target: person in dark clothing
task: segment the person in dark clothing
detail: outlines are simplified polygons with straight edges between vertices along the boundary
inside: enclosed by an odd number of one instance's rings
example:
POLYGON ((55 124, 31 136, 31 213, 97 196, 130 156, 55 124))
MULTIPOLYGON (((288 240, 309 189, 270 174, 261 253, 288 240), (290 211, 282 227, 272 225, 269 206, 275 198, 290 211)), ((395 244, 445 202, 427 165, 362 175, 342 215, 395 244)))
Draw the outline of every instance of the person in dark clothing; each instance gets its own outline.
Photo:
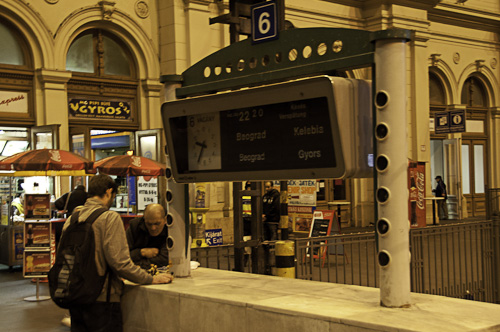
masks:
POLYGON ((158 267, 167 266, 169 263, 168 251, 166 247, 166 243, 168 236, 168 230, 165 226, 166 220, 165 208, 159 204, 149 204, 144 211, 144 216, 136 218, 131 221, 126 233, 127 240, 132 260, 135 264, 146 270, 150 270, 152 263, 158 267))
POLYGON ((58 198, 55 202, 55 207, 59 210, 64 210, 64 213, 66 213, 66 217, 69 217, 77 206, 83 206, 86 201, 88 196, 83 185, 77 185, 73 191, 69 192, 58 198))
MULTIPOLYGON (((79 212, 77 222, 84 222, 97 209, 102 208, 109 209, 99 216, 92 225, 95 238, 95 262, 98 275, 104 276, 108 273, 105 284, 100 295, 94 303, 70 307, 71 323, 71 331, 108 331, 119 332, 123 331, 123 322, 120 301, 124 286, 122 278, 138 284, 163 284, 172 282, 173 276, 168 273, 162 273, 152 276, 132 262, 126 243, 126 236, 121 217, 116 211, 108 211, 116 197, 117 187, 113 179, 107 175, 100 174, 93 177, 89 182, 89 197, 79 212)), ((70 216, 65 223, 62 236, 71 223, 74 216, 70 216)))
POLYGON ((265 181, 265 188, 266 192, 263 197, 263 216, 262 216, 264 224, 264 240, 273 241, 277 239, 277 231, 280 219, 280 194, 278 190, 274 189, 272 181, 265 181))
POLYGON ((448 212, 446 200, 447 200, 447 192, 445 183, 443 181, 441 176, 436 176, 435 180, 436 180, 437 184, 436 189, 432 191, 434 191, 436 197, 444 197, 444 200, 439 200, 437 201, 438 209, 438 213, 439 219, 443 220, 448 219, 448 212))

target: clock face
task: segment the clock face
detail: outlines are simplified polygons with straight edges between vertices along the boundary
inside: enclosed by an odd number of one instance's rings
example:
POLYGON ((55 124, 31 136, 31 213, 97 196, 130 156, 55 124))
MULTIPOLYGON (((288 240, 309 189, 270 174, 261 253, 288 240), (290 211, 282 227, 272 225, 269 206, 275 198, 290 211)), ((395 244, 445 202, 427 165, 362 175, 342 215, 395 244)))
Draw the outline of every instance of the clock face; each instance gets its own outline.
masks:
POLYGON ((219 112, 215 112, 200 115, 188 116, 187 121, 188 151, 188 164, 189 170, 214 170, 221 169, 221 149, 219 112))

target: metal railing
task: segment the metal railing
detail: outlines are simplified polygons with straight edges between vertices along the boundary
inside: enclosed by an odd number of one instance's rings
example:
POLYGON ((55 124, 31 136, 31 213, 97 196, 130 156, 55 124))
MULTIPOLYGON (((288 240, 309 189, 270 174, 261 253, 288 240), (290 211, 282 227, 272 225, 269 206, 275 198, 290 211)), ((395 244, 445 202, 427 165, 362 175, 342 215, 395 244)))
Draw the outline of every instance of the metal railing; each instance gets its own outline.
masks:
POLYGON ((452 297, 470 299, 487 302, 495 302, 495 294, 493 280, 493 225, 491 221, 473 222, 415 229, 410 232, 412 286, 413 292, 441 295, 452 297))
POLYGON ((331 282, 345 284, 378 287, 379 283, 378 267, 376 263, 376 254, 375 237, 373 232, 362 233, 298 239, 295 240, 296 262, 296 277, 302 279, 331 282))
POLYGON ((214 268, 212 269, 232 270, 234 267, 234 245, 221 245, 219 246, 202 247, 196 248, 191 248, 191 260, 199 262, 201 267, 214 268))
MULTIPOLYGON (((413 292, 439 295, 496 303, 500 302, 500 221, 480 221, 434 226, 410 230, 411 272, 411 288, 413 292)), ((295 239, 296 277, 302 279, 326 282, 374 287, 379 287, 380 281, 375 236, 374 232, 336 235, 324 237, 295 239)), ((226 246, 210 247, 192 249, 192 259, 200 262, 203 267, 232 270, 234 266, 234 250, 231 244, 226 246)), ((245 266, 245 272, 251 272, 250 263, 245 266)))

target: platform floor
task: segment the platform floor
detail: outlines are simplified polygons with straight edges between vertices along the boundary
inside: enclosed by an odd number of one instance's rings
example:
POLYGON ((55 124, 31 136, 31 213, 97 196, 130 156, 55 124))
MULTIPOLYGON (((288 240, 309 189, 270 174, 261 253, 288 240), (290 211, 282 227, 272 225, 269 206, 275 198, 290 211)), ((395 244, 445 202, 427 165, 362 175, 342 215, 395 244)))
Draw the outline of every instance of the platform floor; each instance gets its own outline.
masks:
MULTIPOLYGON (((23 278, 22 269, 18 267, 11 270, 6 266, 0 264, 0 331, 5 332, 66 332, 71 330, 61 324, 61 319, 64 317, 66 310, 59 308, 50 300, 35 302, 29 302, 24 300, 24 298, 36 295, 36 283, 32 283, 30 279, 23 278)), ((48 296, 49 292, 47 283, 39 283, 39 296, 48 296)))
POLYGON ((411 308, 399 309, 384 308, 379 305, 380 297, 379 289, 375 288, 309 281, 210 269, 199 268, 193 271, 191 277, 175 279, 173 284, 144 286, 128 285, 121 306, 124 311, 126 332, 153 331, 165 331, 167 325, 169 331, 206 331, 229 332, 279 331, 296 332, 310 331, 319 332, 355 331, 359 332, 378 331, 424 331, 428 332, 465 331, 500 331, 500 305, 437 296, 411 293, 411 308))

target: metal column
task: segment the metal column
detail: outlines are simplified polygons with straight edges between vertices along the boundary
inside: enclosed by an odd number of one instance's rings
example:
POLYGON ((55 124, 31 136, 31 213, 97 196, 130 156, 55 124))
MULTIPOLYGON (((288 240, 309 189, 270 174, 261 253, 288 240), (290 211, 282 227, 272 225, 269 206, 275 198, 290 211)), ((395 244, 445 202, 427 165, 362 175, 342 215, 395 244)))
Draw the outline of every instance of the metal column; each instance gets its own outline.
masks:
POLYGON ((375 52, 376 92, 375 96, 376 118, 375 136, 377 140, 377 155, 375 165, 377 170, 378 182, 376 193, 376 199, 378 206, 377 230, 379 237, 378 263, 380 268, 381 282, 380 287, 381 305, 388 307, 406 307, 410 305, 410 260, 407 174, 408 160, 406 91, 407 87, 406 76, 406 44, 407 38, 405 32, 381 31, 374 34, 375 52))

